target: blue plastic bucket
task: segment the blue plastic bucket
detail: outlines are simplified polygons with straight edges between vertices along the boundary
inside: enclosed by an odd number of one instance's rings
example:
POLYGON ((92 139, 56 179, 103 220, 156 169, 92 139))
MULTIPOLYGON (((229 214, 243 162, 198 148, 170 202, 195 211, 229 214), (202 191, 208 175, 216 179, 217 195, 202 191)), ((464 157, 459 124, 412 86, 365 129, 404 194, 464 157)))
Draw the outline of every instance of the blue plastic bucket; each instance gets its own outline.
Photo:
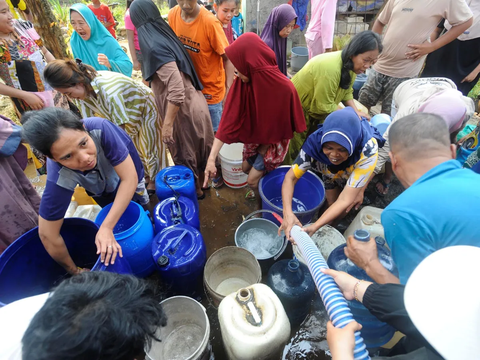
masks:
MULTIPOLYGON (((298 181, 295 186, 293 197, 292 208, 294 213, 302 224, 306 224, 310 222, 315 214, 322 205, 325 199, 325 190, 324 185, 321 179, 311 171, 307 171, 298 181)), ((291 166, 281 166, 264 176, 260 181, 259 190, 262 201, 262 209, 274 211, 283 217, 283 207, 281 191, 282 186, 286 173, 290 170, 291 166)), ((276 222, 272 215, 268 214, 262 216, 276 222)))
POLYGON ((127 260, 123 257, 117 256, 114 264, 111 264, 107 266, 103 263, 101 261, 101 256, 99 256, 97 261, 91 271, 105 271, 119 274, 128 275, 132 274, 132 271, 130 266, 127 260))
MULTIPOLYGON (((0 256, 0 307, 20 299, 48 292, 65 278, 69 276, 64 268, 51 258, 41 242, 37 226, 20 237, 9 246, 0 256)), ((94 265, 97 259, 95 239, 98 228, 96 224, 89 220, 78 218, 66 218, 60 231, 70 255, 77 266, 81 267, 90 268, 94 265)))
MULTIPOLYGON (((119 220, 113 231, 115 238, 122 248, 123 256, 129 263, 133 274, 139 277, 146 277, 154 271, 155 267, 151 254, 151 245, 154 234, 153 226, 148 216, 148 211, 146 211, 138 204, 132 201, 128 206, 124 213, 119 220)), ((105 219, 113 204, 112 203, 102 209, 95 220, 96 224, 101 225, 105 219)))
POLYGON ((376 115, 371 118, 370 123, 373 126, 377 129, 382 136, 390 125, 391 123, 391 119, 389 115, 381 113, 376 115))
POLYGON ((308 48, 304 47, 293 47, 291 51, 291 67, 293 71, 298 71, 307 63, 309 59, 308 54, 308 48))

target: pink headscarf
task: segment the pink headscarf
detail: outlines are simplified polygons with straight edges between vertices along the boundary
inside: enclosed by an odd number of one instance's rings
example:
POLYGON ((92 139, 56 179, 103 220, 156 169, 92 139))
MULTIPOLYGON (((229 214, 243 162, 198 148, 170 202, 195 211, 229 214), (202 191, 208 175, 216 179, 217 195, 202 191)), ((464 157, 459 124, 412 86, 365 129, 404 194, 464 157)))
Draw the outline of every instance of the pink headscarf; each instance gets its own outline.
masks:
POLYGON ((467 110, 465 103, 462 98, 463 95, 457 90, 451 89, 446 89, 431 96, 420 106, 417 112, 435 114, 441 116, 447 124, 450 134, 457 130, 462 126, 467 110))

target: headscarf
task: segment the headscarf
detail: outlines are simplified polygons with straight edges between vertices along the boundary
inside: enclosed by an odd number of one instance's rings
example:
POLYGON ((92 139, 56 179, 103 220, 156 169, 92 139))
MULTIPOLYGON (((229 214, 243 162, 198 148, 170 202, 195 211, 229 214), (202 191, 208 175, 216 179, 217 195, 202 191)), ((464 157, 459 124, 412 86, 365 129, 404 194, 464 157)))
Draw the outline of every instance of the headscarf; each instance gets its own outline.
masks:
POLYGON ((240 142, 250 144, 274 144, 286 139, 292 139, 294 131, 301 132, 306 131, 306 126, 302 107, 297 93, 292 83, 279 70, 276 63, 274 52, 254 33, 246 33, 225 49, 226 55, 239 72, 251 80, 247 83, 243 83, 239 77, 234 82, 228 94, 219 128, 216 137, 226 143, 240 142))
POLYGON ((81 15, 90 28, 91 34, 90 38, 86 41, 82 39, 78 33, 74 30, 71 38, 70 43, 74 57, 80 59, 85 63, 92 66, 97 70, 109 70, 107 67, 98 63, 98 53, 106 55, 111 65, 111 71, 118 72, 130 77, 132 76, 133 65, 127 54, 123 50, 119 44, 97 18, 93 12, 84 4, 75 4, 70 8, 70 12, 75 11, 81 15))
POLYGON ((145 80, 150 81, 157 70, 165 64, 171 62, 175 62, 180 71, 189 76, 194 86, 198 90, 202 90, 203 87, 196 73, 191 59, 183 45, 169 25, 163 20, 157 7, 151 0, 135 0, 130 7, 130 14, 132 22, 137 29, 139 43, 143 57, 142 72, 145 80))
POLYGON ((421 113, 432 113, 441 116, 447 124, 450 133, 452 133, 460 128, 463 124, 467 110, 463 97, 462 93, 457 90, 452 89, 448 89, 439 92, 431 96, 419 107, 418 112, 421 113))
POLYGON ((380 148, 386 142, 376 128, 372 127, 366 118, 359 121, 357 113, 350 107, 345 107, 344 109, 338 110, 328 115, 323 124, 312 134, 306 140, 302 148, 304 152, 316 160, 327 165, 329 170, 333 173, 346 169, 357 162, 360 158, 365 145, 372 137, 376 139, 380 148), (334 165, 323 152, 323 145, 328 142, 334 142, 346 148, 349 154, 348 159, 340 164, 334 165))
POLYGON ((274 8, 268 18, 264 28, 261 34, 261 38, 275 53, 279 69, 285 75, 287 75, 286 55, 287 43, 287 39, 280 36, 279 32, 293 20, 297 18, 297 14, 291 5, 287 4, 283 4, 274 8))

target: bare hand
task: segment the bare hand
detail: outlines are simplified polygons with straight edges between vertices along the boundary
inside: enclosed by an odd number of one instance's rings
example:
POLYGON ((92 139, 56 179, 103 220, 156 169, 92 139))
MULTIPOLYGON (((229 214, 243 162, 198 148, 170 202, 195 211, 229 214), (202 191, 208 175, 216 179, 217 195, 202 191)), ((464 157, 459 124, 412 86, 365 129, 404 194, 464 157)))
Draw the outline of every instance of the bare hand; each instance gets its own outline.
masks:
POLYGON ((123 257, 122 249, 115 239, 113 233, 113 231, 102 226, 101 225, 96 236, 95 243, 97 247, 97 254, 101 254, 101 262, 107 266, 111 263, 113 265, 118 254, 123 257))
POLYGON ((347 214, 354 206, 356 211, 358 208, 363 204, 364 196, 364 191, 360 191, 352 203, 346 210, 347 214))
POLYGON ((478 75, 478 74, 478 73, 474 71, 476 70, 473 71, 466 77, 461 81, 461 83, 468 82, 469 82, 469 83, 474 81, 478 75))
POLYGON ((347 360, 354 359, 355 339, 355 332, 359 331, 363 328, 361 325, 354 321, 348 324, 343 328, 338 328, 334 327, 331 321, 328 321, 327 326, 327 340, 331 354, 332 354, 332 360, 347 360))
POLYGON ((302 231, 306 232, 310 237, 320 228, 314 224, 313 224, 303 227, 302 231))
POLYGON ((349 236, 347 240, 347 245, 344 250, 346 256, 359 267, 365 270, 371 262, 378 260, 377 246, 375 241, 372 237, 368 242, 366 242, 355 240, 353 236, 349 236))
POLYGON ((139 61, 137 60, 136 59, 133 63, 133 69, 138 71, 141 70, 141 65, 139 61))
POLYGON ((168 145, 172 145, 175 144, 175 141, 173 137, 173 124, 170 124, 164 123, 162 129, 162 134, 163 142, 168 145))
POLYGON ((29 106, 32 110, 40 110, 44 108, 44 103, 42 99, 33 93, 25 91, 24 90, 24 94, 22 98, 29 106))
POLYGON ((205 169, 205 177, 203 187, 206 188, 208 187, 208 183, 209 179, 213 179, 216 178, 217 173, 217 169, 215 163, 216 162, 212 160, 208 160, 207 165, 205 169))
POLYGON ((406 53, 406 58, 411 59, 415 61, 428 54, 434 51, 432 44, 428 42, 425 43, 413 45, 409 44, 408 47, 414 50, 412 50, 406 53))
POLYGON ((359 280, 352 276, 347 273, 325 268, 326 269, 320 269, 323 273, 332 277, 342 292, 344 296, 347 300, 354 300, 354 287, 359 280))
POLYGON ((370 115, 361 111, 358 111, 358 115, 360 118, 361 119, 363 117, 370 121, 371 118, 370 115))
POLYGON ((100 65, 103 65, 110 69, 111 68, 111 64, 110 64, 109 60, 106 55, 99 53, 98 56, 97 60, 100 65))
POLYGON ((282 223, 278 231, 278 235, 281 236, 281 231, 283 230, 288 240, 295 244, 294 240, 291 236, 291 230, 294 225, 298 225, 298 226, 302 227, 302 225, 298 219, 292 211, 290 214, 284 214, 283 222, 282 223))

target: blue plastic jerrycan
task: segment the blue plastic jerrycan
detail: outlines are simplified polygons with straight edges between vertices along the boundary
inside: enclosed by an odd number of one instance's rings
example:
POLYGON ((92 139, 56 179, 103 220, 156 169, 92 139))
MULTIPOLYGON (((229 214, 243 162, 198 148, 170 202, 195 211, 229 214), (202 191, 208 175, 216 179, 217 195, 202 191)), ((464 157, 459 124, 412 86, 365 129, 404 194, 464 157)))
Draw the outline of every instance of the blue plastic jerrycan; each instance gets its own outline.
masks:
POLYGON ((202 236, 198 230, 189 225, 183 224, 168 227, 155 236, 152 245, 152 255, 162 279, 177 294, 195 297, 201 294, 202 289, 203 271, 206 261, 206 247, 202 236))
MULTIPOLYGON (((354 301, 347 301, 355 320, 363 326, 361 333, 367 347, 372 348, 378 347, 387 343, 392 337, 395 331, 392 327, 387 324, 380 321, 373 315, 359 302, 354 301)), ((366 273, 364 270, 356 266, 351 260, 347 258, 344 252, 346 244, 342 244, 333 250, 328 259, 327 263, 330 268, 339 271, 343 271, 355 277, 360 280, 374 282, 366 273)), ((384 239, 376 236, 375 240, 377 245, 378 256, 382 265, 393 274, 398 277, 398 270, 391 256, 390 251, 386 245, 384 239)), ((361 229, 354 232, 354 238, 358 241, 368 241, 370 238, 370 233, 366 230, 361 229)))
POLYGON ((171 197, 164 200, 157 204, 154 210, 154 216, 155 234, 159 233, 164 229, 171 226, 182 224, 186 224, 200 230, 200 226, 199 215, 194 203, 189 198, 182 196, 178 197, 171 197))
POLYGON ((168 167, 163 169, 157 174, 155 182, 157 198, 161 201, 174 196, 184 196, 190 199, 195 205, 198 213, 198 202, 196 193, 195 178, 193 172, 185 166, 181 165, 168 167))
POLYGON ((283 305, 292 326, 299 325, 306 317, 310 311, 310 305, 315 293, 315 285, 307 266, 295 259, 291 260, 286 259, 276 262, 269 270, 267 278, 267 283, 279 298, 283 305))

